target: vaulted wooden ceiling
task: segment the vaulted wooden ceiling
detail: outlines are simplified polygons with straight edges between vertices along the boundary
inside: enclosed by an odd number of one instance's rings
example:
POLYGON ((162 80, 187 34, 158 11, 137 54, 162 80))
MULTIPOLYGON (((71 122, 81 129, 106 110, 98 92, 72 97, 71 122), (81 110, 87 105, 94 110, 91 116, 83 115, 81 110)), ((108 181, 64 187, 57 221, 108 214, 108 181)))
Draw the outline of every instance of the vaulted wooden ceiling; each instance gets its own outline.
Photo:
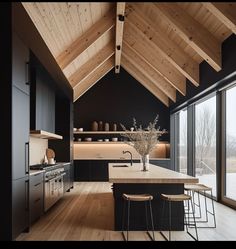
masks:
POLYGON ((63 72, 74 90, 74 102, 112 69, 118 74, 121 66, 168 107, 171 99, 175 103, 177 91, 184 95, 186 94, 187 78, 196 88, 199 84, 199 65, 204 59, 215 71, 220 71, 222 67, 221 48, 222 43, 227 37, 236 32, 236 3, 212 3, 208 2, 184 3, 137 3, 119 2, 115 3, 103 2, 90 2, 86 3, 70 2, 33 2, 22 3, 45 42, 63 72))

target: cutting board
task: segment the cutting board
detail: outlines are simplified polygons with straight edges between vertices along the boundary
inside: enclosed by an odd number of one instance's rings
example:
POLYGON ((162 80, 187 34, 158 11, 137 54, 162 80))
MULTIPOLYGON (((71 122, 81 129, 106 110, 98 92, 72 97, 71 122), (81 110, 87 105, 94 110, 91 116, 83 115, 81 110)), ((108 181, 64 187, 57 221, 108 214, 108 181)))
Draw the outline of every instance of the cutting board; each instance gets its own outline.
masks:
POLYGON ((53 158, 55 158, 55 154, 54 150, 47 148, 46 151, 46 155, 48 159, 53 158))

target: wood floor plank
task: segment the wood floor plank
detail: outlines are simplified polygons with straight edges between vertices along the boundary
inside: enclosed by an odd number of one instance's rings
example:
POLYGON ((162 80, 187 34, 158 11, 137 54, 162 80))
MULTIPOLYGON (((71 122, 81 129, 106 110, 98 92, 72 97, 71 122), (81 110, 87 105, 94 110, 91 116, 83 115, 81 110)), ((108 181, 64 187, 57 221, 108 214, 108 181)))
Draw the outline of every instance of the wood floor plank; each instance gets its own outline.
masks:
MULTIPOLYGON (((74 187, 70 192, 65 194, 63 198, 36 222, 31 228, 29 233, 23 233, 16 239, 23 241, 80 241, 122 241, 123 237, 119 231, 113 231, 114 223, 114 205, 111 187, 111 183, 105 182, 75 182, 74 187)), ((217 229, 210 228, 198 229, 199 236, 199 240, 236 240, 236 211, 218 203, 215 204, 217 229)), ((129 235, 130 240, 145 241, 150 241, 150 240, 146 233, 141 231, 131 231, 129 235)), ((174 231, 172 235, 173 240, 193 240, 183 231, 174 231)), ((164 241, 163 237, 156 230, 155 235, 157 241, 164 241)), ((194 234, 194 229, 189 230, 194 234)))

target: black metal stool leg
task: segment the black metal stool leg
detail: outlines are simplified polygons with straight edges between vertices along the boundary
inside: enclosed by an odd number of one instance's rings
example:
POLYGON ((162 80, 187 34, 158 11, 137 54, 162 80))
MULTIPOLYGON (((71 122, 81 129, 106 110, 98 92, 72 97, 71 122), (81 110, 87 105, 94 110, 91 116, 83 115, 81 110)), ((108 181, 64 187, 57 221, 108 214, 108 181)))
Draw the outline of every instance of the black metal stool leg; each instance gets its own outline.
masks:
POLYGON ((130 214, 130 200, 128 200, 128 211, 127 224, 127 242, 128 240, 129 226, 129 220, 130 216, 129 218, 130 214))
MULTIPOLYGON (((197 228, 195 217, 195 213, 193 211, 193 220, 194 224, 193 224, 195 228, 196 238, 189 232, 188 233, 193 239, 198 241, 198 237, 197 228)), ((190 200, 191 204, 191 205, 193 209, 193 203, 192 199, 190 200)))
POLYGON ((211 189, 211 193, 212 207, 212 212, 214 221, 214 225, 213 228, 216 228, 216 224, 215 211, 214 207, 213 198, 212 190, 211 189))
MULTIPOLYGON (((162 226, 164 222, 163 223, 164 217, 165 204, 165 200, 163 200, 162 208, 162 212, 160 226, 161 228, 162 226)), ((160 228, 160 233, 167 242, 169 240, 167 238, 161 230, 160 228)))
POLYGON ((125 217, 125 210, 126 202, 123 198, 123 206, 122 221, 122 235, 124 240, 126 240, 124 233, 124 229, 125 217))
POLYGON ((152 237, 149 232, 148 230, 148 234, 151 239, 151 240, 155 241, 154 226, 153 218, 152 209, 151 202, 149 199, 149 204, 150 216, 151 220, 152 230, 153 235, 152 237))
POLYGON ((169 241, 171 241, 171 201, 169 201, 169 241))
POLYGON ((147 233, 149 229, 148 226, 149 228, 148 224, 149 226, 148 221, 147 209, 147 205, 145 200, 144 204, 145 206, 145 211, 146 225, 146 229, 147 233))

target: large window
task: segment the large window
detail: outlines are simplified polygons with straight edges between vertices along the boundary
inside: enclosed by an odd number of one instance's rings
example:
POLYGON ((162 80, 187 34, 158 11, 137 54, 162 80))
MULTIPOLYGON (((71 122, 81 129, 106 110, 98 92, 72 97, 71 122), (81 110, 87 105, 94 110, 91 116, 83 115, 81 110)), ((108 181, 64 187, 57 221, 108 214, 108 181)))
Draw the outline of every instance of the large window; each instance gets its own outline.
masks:
POLYGON ((226 158, 225 179, 225 195, 226 197, 231 199, 236 200, 236 109, 235 111, 236 105, 236 87, 233 87, 233 88, 226 90, 226 158))
POLYGON ((183 110, 182 109, 179 113, 179 133, 178 150, 178 168, 179 172, 187 174, 187 109, 183 110))
POLYGON ((199 178, 199 182, 211 187, 213 191, 213 195, 216 196, 216 97, 212 97, 204 101, 195 105, 195 176, 199 178))

